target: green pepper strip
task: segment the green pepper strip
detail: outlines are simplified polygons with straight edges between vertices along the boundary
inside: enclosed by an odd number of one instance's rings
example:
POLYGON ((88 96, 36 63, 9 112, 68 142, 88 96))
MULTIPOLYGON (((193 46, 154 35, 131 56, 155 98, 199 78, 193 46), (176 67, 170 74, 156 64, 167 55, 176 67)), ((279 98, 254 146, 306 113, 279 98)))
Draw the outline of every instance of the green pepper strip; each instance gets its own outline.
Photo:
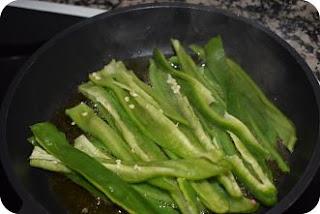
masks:
POLYGON ((186 89, 190 99, 194 105, 198 107, 200 112, 210 120, 214 123, 221 127, 234 133, 242 140, 251 152, 257 153, 266 156, 268 153, 268 151, 260 145, 247 127, 239 120, 235 117, 225 112, 223 116, 213 110, 210 105, 215 99, 205 86, 195 79, 185 73, 179 72, 172 68, 168 63, 165 57, 157 48, 154 52, 154 58, 159 68, 182 80, 187 83, 189 87, 182 87, 186 89))
POLYGON ((30 127, 34 135, 41 146, 64 163, 68 167, 80 174, 102 192, 107 195, 110 200, 122 207, 129 212, 138 214, 143 213, 149 214, 150 213, 161 213, 156 209, 129 185, 94 159, 80 151, 72 147, 68 142, 64 134, 58 131, 56 127, 49 123, 39 123, 30 127))
MULTIPOLYGON (((113 140, 107 137, 105 129, 107 125, 103 120, 96 116, 92 109, 83 103, 75 107, 65 111, 76 123, 79 127, 105 143, 105 144, 112 153, 116 149, 122 151, 129 151, 129 147, 125 142, 121 140, 120 135, 119 137, 113 129, 113 135, 117 135, 116 140, 124 143, 118 144, 113 144, 114 146, 119 147, 126 146, 128 149, 110 147, 109 143, 113 140), (85 116, 82 114, 85 113, 85 116), (97 132, 97 128, 99 131, 97 132)), ((188 210, 188 207, 184 200, 183 196, 175 182, 173 180, 165 178, 156 178, 149 180, 149 183, 159 187, 168 191, 169 191, 172 197, 177 203, 182 211, 183 209, 188 210)), ((119 153, 115 156, 125 161, 129 161, 140 160, 136 153, 128 152, 130 153, 119 153)), ((188 211, 183 211, 184 213, 188 213, 188 211)))
MULTIPOLYGON (((163 96, 165 101, 170 102, 174 106, 176 106, 176 111, 179 111, 180 113, 188 122, 189 128, 186 133, 194 133, 197 137, 200 143, 207 151, 213 150, 220 151, 214 145, 208 135, 206 134, 187 97, 178 92, 174 93, 170 86, 170 80, 174 82, 174 79, 169 77, 170 74, 167 74, 158 70, 154 62, 152 60, 149 69, 150 76, 152 87, 156 90, 159 95, 163 96)), ((225 175, 219 176, 218 180, 222 183, 229 193, 231 195, 235 197, 241 197, 242 193, 233 176, 230 172, 225 175)))

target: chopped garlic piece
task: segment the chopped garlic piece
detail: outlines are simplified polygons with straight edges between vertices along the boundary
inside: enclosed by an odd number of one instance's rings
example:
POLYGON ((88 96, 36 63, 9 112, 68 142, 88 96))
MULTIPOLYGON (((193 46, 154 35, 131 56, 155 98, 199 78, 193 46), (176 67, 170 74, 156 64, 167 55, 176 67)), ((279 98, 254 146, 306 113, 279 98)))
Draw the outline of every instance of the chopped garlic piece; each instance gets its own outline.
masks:
POLYGON ((86 116, 88 115, 88 112, 82 112, 81 115, 85 117, 86 116))
POLYGON ((179 85, 178 84, 176 80, 169 74, 168 75, 167 83, 171 86, 171 88, 174 94, 179 94, 180 92, 181 86, 179 85))
POLYGON ((81 213, 86 214, 89 212, 88 208, 83 208, 81 212, 81 213))
POLYGON ((132 91, 130 91, 130 95, 133 97, 137 97, 138 95, 138 94, 132 91))
POLYGON ((97 80, 101 80, 100 74, 99 76, 95 71, 93 74, 92 72, 92 76, 97 80))
POLYGON ((117 168, 120 168, 121 164, 121 160, 118 159, 116 160, 117 168))
POLYGON ((97 199, 97 205, 98 207, 101 203, 101 200, 99 196, 97 199))
POLYGON ((141 167, 139 167, 136 163, 134 166, 134 169, 139 171, 140 169, 141 171, 141 167))

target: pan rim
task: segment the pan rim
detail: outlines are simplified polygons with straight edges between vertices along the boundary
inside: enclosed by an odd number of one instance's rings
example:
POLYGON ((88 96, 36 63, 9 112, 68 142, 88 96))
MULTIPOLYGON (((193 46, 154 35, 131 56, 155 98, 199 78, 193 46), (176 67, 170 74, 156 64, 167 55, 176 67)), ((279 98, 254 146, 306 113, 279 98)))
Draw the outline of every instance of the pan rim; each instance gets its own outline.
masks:
POLYGON ((17 87, 23 80, 24 75, 31 71, 30 68, 44 52, 48 50, 57 42, 61 39, 70 34, 97 21, 125 13, 129 13, 133 11, 141 10, 173 8, 204 11, 223 15, 243 22, 254 28, 262 31, 286 50, 297 62, 303 71, 312 87, 313 95, 317 103, 318 117, 318 132, 316 145, 313 153, 305 170, 291 190, 273 207, 268 210, 267 213, 280 213, 288 209, 301 195, 309 185, 320 165, 320 116, 319 112, 320 108, 320 89, 319 84, 310 68, 302 57, 298 53, 297 51, 275 33, 253 20, 243 17, 238 16, 228 11, 207 6, 178 2, 168 3, 159 3, 143 4, 116 9, 112 11, 101 14, 85 20, 78 23, 57 34, 36 51, 27 61, 17 73, 7 90, 1 105, 0 120, 0 160, 4 170, 4 175, 10 178, 9 181, 13 188, 21 199, 23 204, 22 210, 30 205, 26 203, 31 203, 43 209, 42 205, 34 199, 30 193, 25 189, 19 179, 15 177, 12 169, 9 165, 9 157, 6 138, 7 118, 12 99, 16 91, 17 87))

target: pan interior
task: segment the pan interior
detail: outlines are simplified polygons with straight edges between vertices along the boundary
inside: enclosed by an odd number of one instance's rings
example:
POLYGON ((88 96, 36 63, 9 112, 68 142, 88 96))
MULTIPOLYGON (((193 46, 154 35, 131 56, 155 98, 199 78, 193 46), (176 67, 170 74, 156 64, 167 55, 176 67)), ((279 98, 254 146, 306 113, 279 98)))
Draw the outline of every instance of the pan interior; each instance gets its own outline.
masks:
MULTIPOLYGON (((167 54, 173 53, 170 46, 170 38, 176 38, 186 45, 194 43, 203 44, 212 37, 218 35, 222 36, 227 54, 243 67, 274 103, 293 121, 297 128, 298 139, 297 146, 290 159, 292 170, 279 184, 279 200, 283 199, 286 195, 296 184, 301 176, 305 172, 317 142, 319 118, 317 104, 312 87, 304 70, 294 57, 280 43, 260 29, 252 26, 241 20, 213 11, 184 7, 146 7, 139 10, 135 9, 128 12, 120 12, 111 16, 103 15, 70 31, 51 42, 34 57, 22 79, 17 85, 10 104, 7 119, 6 139, 9 155, 9 163, 18 179, 29 194, 45 208, 49 213, 64 213, 65 209, 54 191, 50 190, 48 179, 50 175, 46 172, 29 167, 28 158, 33 147, 26 142, 26 138, 30 136, 29 126, 38 122, 48 120, 60 109, 67 104, 70 97, 75 91, 78 84, 86 80, 88 73, 97 70, 113 58, 120 60, 144 57, 151 57, 153 48, 158 47, 167 54)), ((265 212, 267 208, 260 211, 265 212)))

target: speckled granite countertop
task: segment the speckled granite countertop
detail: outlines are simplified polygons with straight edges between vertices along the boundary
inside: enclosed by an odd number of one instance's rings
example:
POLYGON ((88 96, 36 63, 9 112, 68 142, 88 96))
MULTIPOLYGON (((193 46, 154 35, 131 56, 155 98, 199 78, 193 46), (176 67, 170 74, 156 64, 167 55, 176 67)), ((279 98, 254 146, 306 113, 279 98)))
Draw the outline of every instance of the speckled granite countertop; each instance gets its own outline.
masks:
POLYGON ((238 15, 252 19, 270 29, 281 37, 297 50, 320 80, 320 20, 316 9, 310 4, 302 0, 170 0, 172 1, 164 0, 102 0, 41 0, 44 1, 50 1, 98 8, 105 9, 112 9, 116 7, 121 7, 145 3, 173 2, 175 1, 206 5, 228 10, 238 15))

